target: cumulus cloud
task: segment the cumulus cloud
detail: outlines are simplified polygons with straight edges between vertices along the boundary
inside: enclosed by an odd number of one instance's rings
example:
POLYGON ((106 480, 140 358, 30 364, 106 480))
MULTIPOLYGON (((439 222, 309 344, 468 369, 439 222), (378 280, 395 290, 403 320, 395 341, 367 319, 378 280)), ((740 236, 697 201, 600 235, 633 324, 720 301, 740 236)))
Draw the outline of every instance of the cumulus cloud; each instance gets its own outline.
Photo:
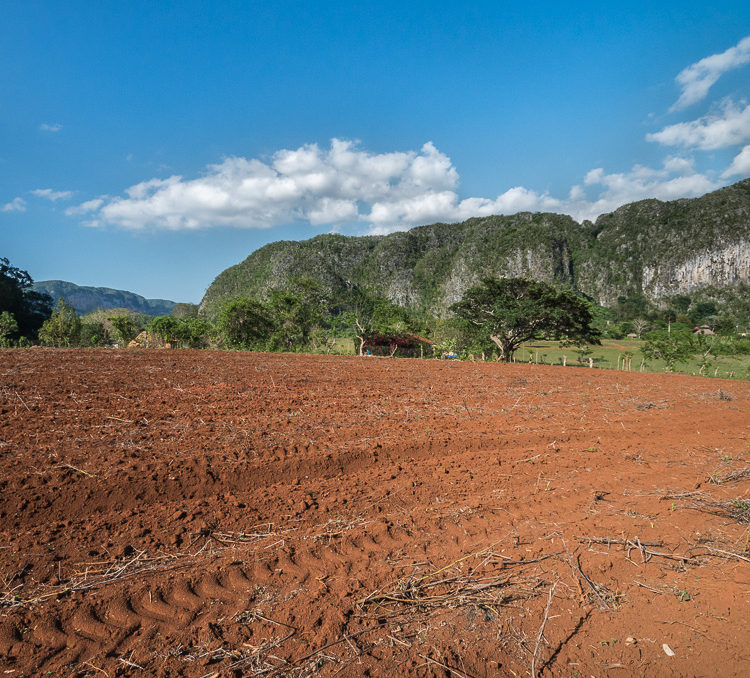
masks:
POLYGON ((750 176, 750 145, 746 145, 734 159, 729 168, 728 168, 722 173, 722 177, 726 178, 738 175, 750 176))
POLYGON ((22 212, 26 210, 26 202, 21 197, 17 197, 0 207, 0 211, 5 212, 19 211, 22 212))
POLYGON ((606 173, 603 167, 590 170, 562 199, 518 185, 493 198, 479 197, 461 198, 458 193, 459 175, 449 158, 428 141, 419 151, 371 153, 348 141, 334 139, 327 149, 311 143, 294 150, 282 149, 266 160, 231 157, 211 166, 198 178, 171 177, 149 179, 126 189, 121 197, 101 196, 65 210, 70 216, 84 216, 92 226, 112 225, 132 230, 153 229, 186 230, 222 226, 264 229, 297 221, 335 229, 358 226, 371 233, 380 234, 438 221, 460 221, 471 217, 532 211, 550 211, 569 214, 577 219, 593 219, 630 201, 653 197, 667 200, 700 195, 719 186, 714 180, 695 171, 693 157, 669 156, 658 169, 635 165, 628 173, 606 173))
POLYGON ((681 146, 687 148, 695 148, 701 150, 714 150, 742 144, 750 140, 750 104, 736 104, 728 100, 718 111, 688 122, 682 122, 668 126, 658 132, 646 135, 647 140, 669 146, 681 146))
POLYGON ((670 110, 674 111, 681 110, 705 98, 710 88, 725 72, 741 66, 750 63, 750 36, 744 38, 736 45, 719 54, 710 55, 689 66, 679 73, 676 79, 682 90, 679 98, 670 110))
POLYGON ((60 131, 64 127, 58 123, 42 123, 39 129, 42 131, 55 133, 60 131))
POLYGON ((598 190, 598 194, 590 200, 572 198, 566 202, 564 211, 581 219, 595 219, 598 215, 611 211, 624 204, 648 198, 671 200, 687 197, 697 197, 722 186, 707 176, 694 171, 692 160, 688 158, 668 157, 661 168, 652 168, 636 165, 628 172, 606 174, 601 167, 587 173, 583 183, 592 190, 598 190))
POLYGON ((49 188, 37 189, 31 191, 32 194, 38 197, 44 198, 53 202, 63 199, 68 200, 72 195, 72 191, 55 191, 49 188))
POLYGON ((203 176, 191 180, 177 175, 162 179, 151 179, 128 188, 122 197, 105 198, 97 205, 87 204, 78 208, 95 212, 91 222, 97 224, 111 224, 126 228, 194 229, 215 226, 265 228, 296 221, 305 221, 318 225, 360 221, 393 222, 427 219, 444 212, 447 204, 454 202, 458 175, 450 160, 431 143, 427 143, 418 151, 373 154, 363 150, 354 142, 334 139, 327 150, 311 143, 294 150, 282 149, 266 161, 233 156, 207 168, 203 176))

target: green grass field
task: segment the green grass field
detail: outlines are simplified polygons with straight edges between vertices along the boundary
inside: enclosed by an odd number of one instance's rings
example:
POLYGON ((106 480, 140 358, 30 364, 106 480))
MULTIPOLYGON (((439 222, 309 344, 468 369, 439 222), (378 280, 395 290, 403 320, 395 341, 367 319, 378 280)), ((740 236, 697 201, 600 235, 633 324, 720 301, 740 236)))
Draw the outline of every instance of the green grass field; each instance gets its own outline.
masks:
MULTIPOLYGON (((537 341, 522 346, 515 355, 516 362, 537 362, 541 364, 563 364, 563 357, 567 357, 567 365, 588 367, 590 357, 596 369, 623 369, 626 358, 630 358, 630 371, 665 372, 665 361, 647 361, 641 350, 644 341, 635 339, 611 340, 604 339, 601 346, 589 346, 591 352, 579 357, 579 353, 575 347, 560 348, 558 342, 537 341)), ((705 376, 725 378, 746 379, 750 378, 750 355, 720 356, 705 370, 705 376)), ((693 357, 689 362, 676 364, 674 372, 699 375, 700 363, 693 357)))
MULTIPOLYGON (((575 347, 560 348, 559 342, 547 341, 538 341, 523 345, 515 354, 515 363, 533 363, 553 365, 562 365, 565 357, 567 366, 572 367, 589 367, 589 358, 593 359, 593 367, 600 369, 626 369, 628 356, 630 360, 630 371, 664 372, 666 364, 662 361, 646 361, 641 349, 644 341, 635 339, 611 340, 604 339, 600 346, 589 346, 591 352, 581 356, 575 347)), ((705 376, 712 377, 742 379, 750 379, 750 355, 720 356, 705 371, 705 376)), ((349 338, 341 338, 336 340, 332 353, 355 355, 355 341, 349 338)), ((695 358, 685 363, 678 363, 673 371, 688 374, 699 375, 700 364, 695 358)))

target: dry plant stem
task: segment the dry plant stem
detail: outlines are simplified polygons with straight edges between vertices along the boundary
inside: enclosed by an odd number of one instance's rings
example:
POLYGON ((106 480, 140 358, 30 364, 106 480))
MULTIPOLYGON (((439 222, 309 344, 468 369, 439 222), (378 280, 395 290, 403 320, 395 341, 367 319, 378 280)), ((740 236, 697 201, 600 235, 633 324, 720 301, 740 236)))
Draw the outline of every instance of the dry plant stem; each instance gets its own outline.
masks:
POLYGON ((636 580, 635 579, 634 583, 639 586, 648 590, 654 593, 661 595, 663 592, 648 586, 636 580))
POLYGON ((84 661, 83 664, 89 666, 93 669, 97 671, 102 673, 109 678, 109 675, 105 670, 98 667, 87 661, 84 661))
POLYGON ((121 663, 130 667, 140 669, 138 670, 143 670, 145 669, 141 666, 135 663, 121 657, 117 659, 121 663))
POLYGON ((14 390, 14 393, 27 410, 27 411, 31 411, 27 404, 26 403, 17 391, 14 390))
POLYGON ((738 498, 730 501, 718 501, 696 492, 693 496, 695 502, 687 506, 687 508, 730 519, 738 523, 750 523, 750 504, 738 498))
POLYGON ((428 656, 418 653, 419 657, 444 669, 452 675, 458 676, 460 678, 470 678, 469 674, 463 673, 451 667, 428 656))
POLYGON ((563 550, 558 552, 551 553, 540 557, 532 559, 514 560, 505 560, 503 556, 498 556, 504 559, 499 562, 504 565, 516 565, 531 564, 543 561, 547 559, 561 555, 565 552, 563 550))
POLYGON ((262 620, 279 626, 283 626, 287 628, 292 629, 296 632, 297 628, 291 625, 287 624, 283 622, 276 621, 267 617, 266 617, 256 610, 252 612, 253 616, 262 620))
POLYGON ((632 550, 636 549, 640 551, 644 563, 649 561, 652 556, 661 557, 695 565, 699 564, 695 559, 689 556, 675 555, 651 550, 646 547, 653 546, 663 547, 663 542, 643 542, 636 538, 632 540, 609 538, 577 537, 577 541, 601 544, 606 544, 623 545, 627 547, 627 556, 630 560, 630 554, 632 550))
POLYGON ((675 555, 671 554, 652 551, 644 548, 642 552, 647 554, 651 556, 656 556, 674 560, 685 563, 695 565, 700 565, 699 561, 687 556, 675 555))
POLYGON ((594 584, 583 571, 580 564, 580 556, 577 556, 574 564, 576 568, 580 574, 589 586, 594 593, 600 604, 600 608, 603 609, 609 610, 610 606, 606 603, 599 593, 594 584))
POLYGON ((451 568, 456 565, 474 556, 480 555, 484 551, 478 551, 462 557, 443 567, 433 572, 427 574, 416 581, 419 583, 440 573, 451 568))
POLYGON ((698 546, 688 550, 701 549, 705 549, 709 552, 708 555, 717 555, 717 557, 725 557, 738 559, 746 562, 750 563, 750 558, 732 552, 714 548, 706 546, 698 546))
POLYGON ((65 468, 73 470, 82 474, 88 477, 93 477, 96 475, 91 473, 72 465, 73 464, 64 463, 66 464, 60 464, 54 468, 65 468))
MULTIPOLYGON (((605 538, 591 537, 582 537, 580 536, 575 538, 580 542, 585 542, 609 545, 622 545, 626 546, 635 542, 630 540, 615 538, 603 537, 605 538)), ((637 543, 643 546, 649 547, 647 546, 663 547, 663 542, 645 542, 641 541, 636 538, 637 543)))
POLYGON ((549 591, 547 603, 545 609, 544 617, 538 633, 534 650, 532 655, 531 666, 531 674, 532 678, 537 678, 536 667, 536 661, 539 648, 544 632, 549 613, 550 608, 557 582, 555 582, 552 586, 549 591))
POLYGON ((282 644, 291 638, 297 633, 297 629, 287 624, 269 619, 255 612, 252 612, 255 616, 265 621, 292 629, 290 633, 282 638, 279 639, 255 653, 247 657, 244 657, 234 662, 225 668, 229 669, 235 668, 252 660, 260 653, 265 653, 274 648, 282 644))
MULTIPOLYGON (((164 571, 188 566, 192 564, 191 558, 197 557, 201 553, 191 554, 186 554, 184 558, 180 556, 152 558, 142 558, 146 551, 141 551, 132 559, 123 564, 113 571, 114 564, 102 573, 98 577, 82 581, 73 581, 58 587, 51 591, 32 598, 14 600, 8 607, 16 607, 35 604, 51 598, 73 592, 84 591, 93 589, 140 574, 147 571, 164 571), (133 568, 130 572, 125 571, 137 561, 143 566, 133 568)), ((82 573, 85 577, 86 573, 82 573)))
MULTIPOLYGON (((373 626, 344 636, 312 652, 292 663, 298 665, 330 648, 366 633, 376 630, 384 626, 384 624, 377 624, 373 626)), ((277 674, 269 674, 272 675, 279 675, 277 674)))

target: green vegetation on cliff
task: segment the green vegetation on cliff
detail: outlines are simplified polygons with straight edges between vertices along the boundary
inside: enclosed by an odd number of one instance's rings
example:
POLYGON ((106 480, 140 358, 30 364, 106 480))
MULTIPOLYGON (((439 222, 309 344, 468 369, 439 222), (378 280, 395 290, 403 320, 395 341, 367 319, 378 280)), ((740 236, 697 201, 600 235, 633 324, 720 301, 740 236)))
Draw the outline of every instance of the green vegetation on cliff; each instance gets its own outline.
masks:
POLYGON ((272 289, 284 289, 293 278, 314 278, 332 298, 337 298, 353 287, 361 288, 415 312, 445 315, 450 304, 459 300, 466 289, 486 276, 514 277, 525 276, 570 287, 574 286, 575 257, 584 244, 585 231, 569 217, 560 215, 522 213, 509 217, 495 216, 469 220, 461 224, 435 224, 385 236, 348 237, 339 235, 324 235, 302 242, 289 241, 273 243, 254 252, 243 262, 221 273, 207 291, 201 304, 201 312, 211 318, 217 317, 220 308, 228 300, 244 297, 266 299, 272 289))

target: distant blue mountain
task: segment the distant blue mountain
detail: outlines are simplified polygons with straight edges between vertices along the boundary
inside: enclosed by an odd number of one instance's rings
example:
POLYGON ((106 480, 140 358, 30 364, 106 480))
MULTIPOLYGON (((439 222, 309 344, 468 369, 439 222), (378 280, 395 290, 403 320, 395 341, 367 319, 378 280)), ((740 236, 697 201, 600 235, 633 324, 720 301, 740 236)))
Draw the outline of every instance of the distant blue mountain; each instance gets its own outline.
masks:
POLYGON ((147 299, 132 292, 101 287, 80 286, 70 282, 58 280, 34 282, 33 290, 49 294, 55 303, 62 296, 80 315, 99 309, 122 308, 149 315, 169 315, 175 305, 173 301, 161 299, 147 299))

